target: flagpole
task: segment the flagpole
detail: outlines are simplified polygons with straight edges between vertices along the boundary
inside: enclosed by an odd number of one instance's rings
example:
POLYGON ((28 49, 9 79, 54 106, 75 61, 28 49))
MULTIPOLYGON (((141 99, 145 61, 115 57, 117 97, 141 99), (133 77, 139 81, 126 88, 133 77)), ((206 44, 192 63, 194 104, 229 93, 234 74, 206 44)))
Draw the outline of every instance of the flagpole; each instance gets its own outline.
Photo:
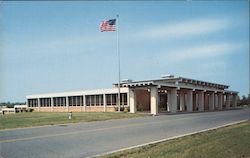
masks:
POLYGON ((120 55, 119 40, 119 35, 118 20, 119 16, 117 13, 116 18, 116 28, 117 32, 116 30, 117 34, 117 49, 118 63, 118 112, 122 111, 121 110, 120 101, 120 55))

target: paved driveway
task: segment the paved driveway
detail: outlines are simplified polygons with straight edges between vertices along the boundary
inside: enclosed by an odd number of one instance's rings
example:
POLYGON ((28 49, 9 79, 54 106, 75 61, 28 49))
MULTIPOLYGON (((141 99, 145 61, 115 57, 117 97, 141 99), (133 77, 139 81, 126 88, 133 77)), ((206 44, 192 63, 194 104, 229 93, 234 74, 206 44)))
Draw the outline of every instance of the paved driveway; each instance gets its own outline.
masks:
POLYGON ((72 158, 86 157, 123 148, 137 145, 175 136, 219 126, 238 121, 249 119, 249 109, 242 109, 240 110, 233 110, 217 112, 191 113, 190 114, 162 115, 153 117, 149 116, 149 117, 126 119, 103 121, 86 123, 82 123, 66 125, 61 125, 41 127, 0 131, 0 157, 7 158, 42 158, 46 157, 51 158, 59 158, 63 157, 72 158))

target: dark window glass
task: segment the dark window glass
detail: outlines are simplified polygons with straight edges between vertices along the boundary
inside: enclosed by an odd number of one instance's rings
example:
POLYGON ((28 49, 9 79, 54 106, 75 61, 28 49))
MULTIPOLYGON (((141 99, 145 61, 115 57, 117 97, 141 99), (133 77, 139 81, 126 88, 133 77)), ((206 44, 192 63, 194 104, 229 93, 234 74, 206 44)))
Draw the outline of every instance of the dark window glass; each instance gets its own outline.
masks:
POLYGON ((116 94, 112 94, 112 105, 116 105, 117 101, 117 95, 116 94))

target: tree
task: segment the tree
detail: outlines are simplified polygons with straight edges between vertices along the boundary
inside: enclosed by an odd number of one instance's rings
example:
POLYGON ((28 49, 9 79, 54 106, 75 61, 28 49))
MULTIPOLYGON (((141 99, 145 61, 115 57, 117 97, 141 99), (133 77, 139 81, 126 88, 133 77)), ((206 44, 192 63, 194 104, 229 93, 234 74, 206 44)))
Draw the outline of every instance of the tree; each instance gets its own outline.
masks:
POLYGON ((250 95, 249 93, 247 98, 245 95, 243 95, 241 101, 240 99, 239 105, 250 105, 250 95))

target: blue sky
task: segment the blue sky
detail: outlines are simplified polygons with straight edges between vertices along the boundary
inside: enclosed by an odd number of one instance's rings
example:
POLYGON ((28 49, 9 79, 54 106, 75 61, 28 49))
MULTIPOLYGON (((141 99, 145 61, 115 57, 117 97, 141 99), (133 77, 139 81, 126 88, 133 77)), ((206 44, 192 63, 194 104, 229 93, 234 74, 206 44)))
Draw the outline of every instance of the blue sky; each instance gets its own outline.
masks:
POLYGON ((0 7, 0 76, 0 102, 9 101, 25 101, 25 96, 31 94, 101 88, 108 88, 118 80, 117 69, 116 38, 116 32, 99 32, 99 26, 101 21, 113 18, 118 14, 120 15, 119 22, 121 61, 121 78, 139 80, 160 78, 164 74, 168 74, 230 85, 230 89, 239 91, 241 95, 247 95, 249 91, 249 1, 216 1, 210 2, 206 1, 182 1, 176 2, 172 1, 126 2, 106 1, 92 2, 88 1, 34 2, 19 2, 3 1, 0 7))

